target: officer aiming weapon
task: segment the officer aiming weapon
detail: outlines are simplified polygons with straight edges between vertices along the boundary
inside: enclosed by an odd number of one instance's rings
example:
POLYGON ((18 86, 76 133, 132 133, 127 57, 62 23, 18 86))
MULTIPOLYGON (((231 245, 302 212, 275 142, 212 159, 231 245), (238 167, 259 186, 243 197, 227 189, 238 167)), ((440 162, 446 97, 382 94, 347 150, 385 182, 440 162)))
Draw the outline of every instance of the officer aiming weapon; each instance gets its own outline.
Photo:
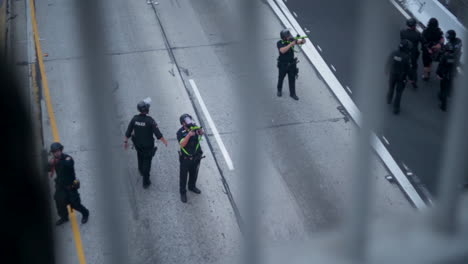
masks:
MULTIPOLYGON (((308 36, 300 36, 299 33, 296 37, 292 38, 290 38, 290 39, 283 42, 287 43, 289 43, 287 44, 294 42, 292 41, 302 40, 308 38, 308 36)), ((300 43, 299 45, 301 45, 300 43)))

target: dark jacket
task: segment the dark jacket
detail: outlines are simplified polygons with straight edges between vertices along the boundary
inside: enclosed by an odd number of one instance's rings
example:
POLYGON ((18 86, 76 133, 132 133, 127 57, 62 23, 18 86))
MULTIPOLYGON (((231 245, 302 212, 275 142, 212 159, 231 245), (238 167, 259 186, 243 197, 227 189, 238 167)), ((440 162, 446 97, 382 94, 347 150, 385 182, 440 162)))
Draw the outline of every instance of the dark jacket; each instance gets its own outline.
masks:
POLYGON ((134 116, 130 122, 126 131, 125 135, 128 139, 131 137, 134 144, 137 148, 154 148, 154 139, 153 134, 158 139, 162 138, 163 136, 158 127, 157 124, 153 118, 145 114, 140 114, 134 116), (133 136, 131 135, 133 131, 133 136))
MULTIPOLYGON (((185 148, 181 149, 181 154, 184 156, 197 156, 202 154, 203 153, 200 145, 201 136, 195 135, 190 138, 190 139, 185 148)), ((177 139, 179 143, 186 137, 189 132, 187 129, 186 131, 184 127, 182 127, 176 132, 177 139)))
POLYGON ((55 178, 56 187, 59 188, 63 188, 68 187, 72 185, 74 180, 76 179, 74 167, 74 161, 72 157, 64 153, 57 159, 55 158, 49 169, 49 171, 55 170, 56 174, 56 180, 55 178))
POLYGON ((455 54, 447 53, 445 53, 441 58, 436 72, 438 76, 445 80, 453 80, 456 74, 457 58, 456 60, 455 54))
POLYGON ((409 40, 412 44, 412 46, 411 53, 416 54, 420 51, 419 50, 418 48, 420 43, 422 43, 422 36, 420 32, 416 30, 413 30, 408 28, 400 31, 400 39, 403 40, 409 40))
POLYGON ((395 50, 397 51, 392 52, 388 58, 385 69, 386 73, 388 73, 394 77, 398 78, 398 79, 402 80, 406 79, 410 71, 410 63, 411 61, 409 56, 408 53, 403 52, 399 50, 395 50))

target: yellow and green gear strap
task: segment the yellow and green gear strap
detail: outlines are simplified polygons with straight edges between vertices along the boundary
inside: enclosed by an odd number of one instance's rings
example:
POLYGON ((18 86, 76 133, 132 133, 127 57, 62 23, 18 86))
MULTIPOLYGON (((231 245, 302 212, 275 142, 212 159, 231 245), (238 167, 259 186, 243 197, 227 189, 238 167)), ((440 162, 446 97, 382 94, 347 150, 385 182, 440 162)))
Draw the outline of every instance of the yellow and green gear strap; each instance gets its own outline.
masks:
MULTIPOLYGON (((200 146, 200 141, 202 140, 202 136, 200 134, 198 137, 198 142, 195 149, 195 153, 196 153, 200 146)), ((188 153, 188 151, 183 147, 181 147, 182 151, 187 155, 189 156, 193 156, 193 153, 192 155, 188 153)), ((185 137, 181 139, 179 143, 183 143, 182 142, 185 138, 185 137)))

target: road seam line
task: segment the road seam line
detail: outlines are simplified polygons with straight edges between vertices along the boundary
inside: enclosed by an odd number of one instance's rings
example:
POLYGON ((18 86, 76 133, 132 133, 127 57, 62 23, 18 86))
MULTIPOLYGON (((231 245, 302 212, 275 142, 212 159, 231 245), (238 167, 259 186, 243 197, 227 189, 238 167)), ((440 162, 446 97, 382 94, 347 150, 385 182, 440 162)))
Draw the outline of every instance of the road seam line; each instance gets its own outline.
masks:
MULTIPOLYGON (((302 47, 305 55, 311 63, 317 70, 324 81, 349 114, 355 123, 360 127, 361 125, 361 114, 355 103, 346 92, 344 88, 335 75, 330 69, 323 58, 317 50, 311 41, 305 43, 302 47)), ((426 204, 416 190, 389 152, 388 150, 374 133, 375 132, 371 132, 371 144, 374 149, 389 171, 391 172, 406 195, 416 208, 421 209, 427 208, 426 204)), ((294 18, 290 11, 282 1, 274 0, 267 0, 268 3, 285 27, 296 30, 298 34, 305 35, 305 34, 298 22, 294 18)))
POLYGON ((225 146, 221 138, 213 120, 203 100, 196 84, 194 80, 193 79, 189 79, 189 83, 190 83, 196 97, 207 120, 209 126, 212 131, 216 141, 222 153, 229 170, 234 170, 234 168, 233 163, 229 154, 227 151, 225 146))
MULTIPOLYGON (((37 23, 36 15, 35 11, 34 0, 30 0, 31 16, 31 20, 33 28, 34 34, 34 38, 39 65, 39 67, 42 83, 47 108, 54 141, 59 142, 60 140, 53 108, 50 96, 50 92, 46 73, 43 59, 43 55, 42 51, 37 23)), ((76 217, 73 211, 69 205, 67 206, 70 216, 73 233, 75 240, 75 244, 80 264, 86 264, 86 261, 82 244, 79 228, 76 217)))

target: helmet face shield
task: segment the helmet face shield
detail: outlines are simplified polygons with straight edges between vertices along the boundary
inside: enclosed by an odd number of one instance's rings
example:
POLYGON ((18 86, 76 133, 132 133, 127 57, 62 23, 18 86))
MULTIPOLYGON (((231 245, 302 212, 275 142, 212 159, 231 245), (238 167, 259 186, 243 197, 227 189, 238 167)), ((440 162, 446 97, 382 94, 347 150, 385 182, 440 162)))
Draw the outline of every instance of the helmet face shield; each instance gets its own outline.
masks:
POLYGON ((184 119, 185 124, 188 125, 194 124, 193 123, 193 121, 191 117, 190 116, 186 116, 184 119))
POLYGON ((184 123, 188 125, 191 124, 193 124, 194 123, 191 116, 189 114, 185 113, 186 114, 181 115, 179 120, 182 126, 184 123))
POLYGON ((456 32, 453 30, 448 30, 445 35, 446 38, 450 40, 452 40, 456 38, 456 32))

